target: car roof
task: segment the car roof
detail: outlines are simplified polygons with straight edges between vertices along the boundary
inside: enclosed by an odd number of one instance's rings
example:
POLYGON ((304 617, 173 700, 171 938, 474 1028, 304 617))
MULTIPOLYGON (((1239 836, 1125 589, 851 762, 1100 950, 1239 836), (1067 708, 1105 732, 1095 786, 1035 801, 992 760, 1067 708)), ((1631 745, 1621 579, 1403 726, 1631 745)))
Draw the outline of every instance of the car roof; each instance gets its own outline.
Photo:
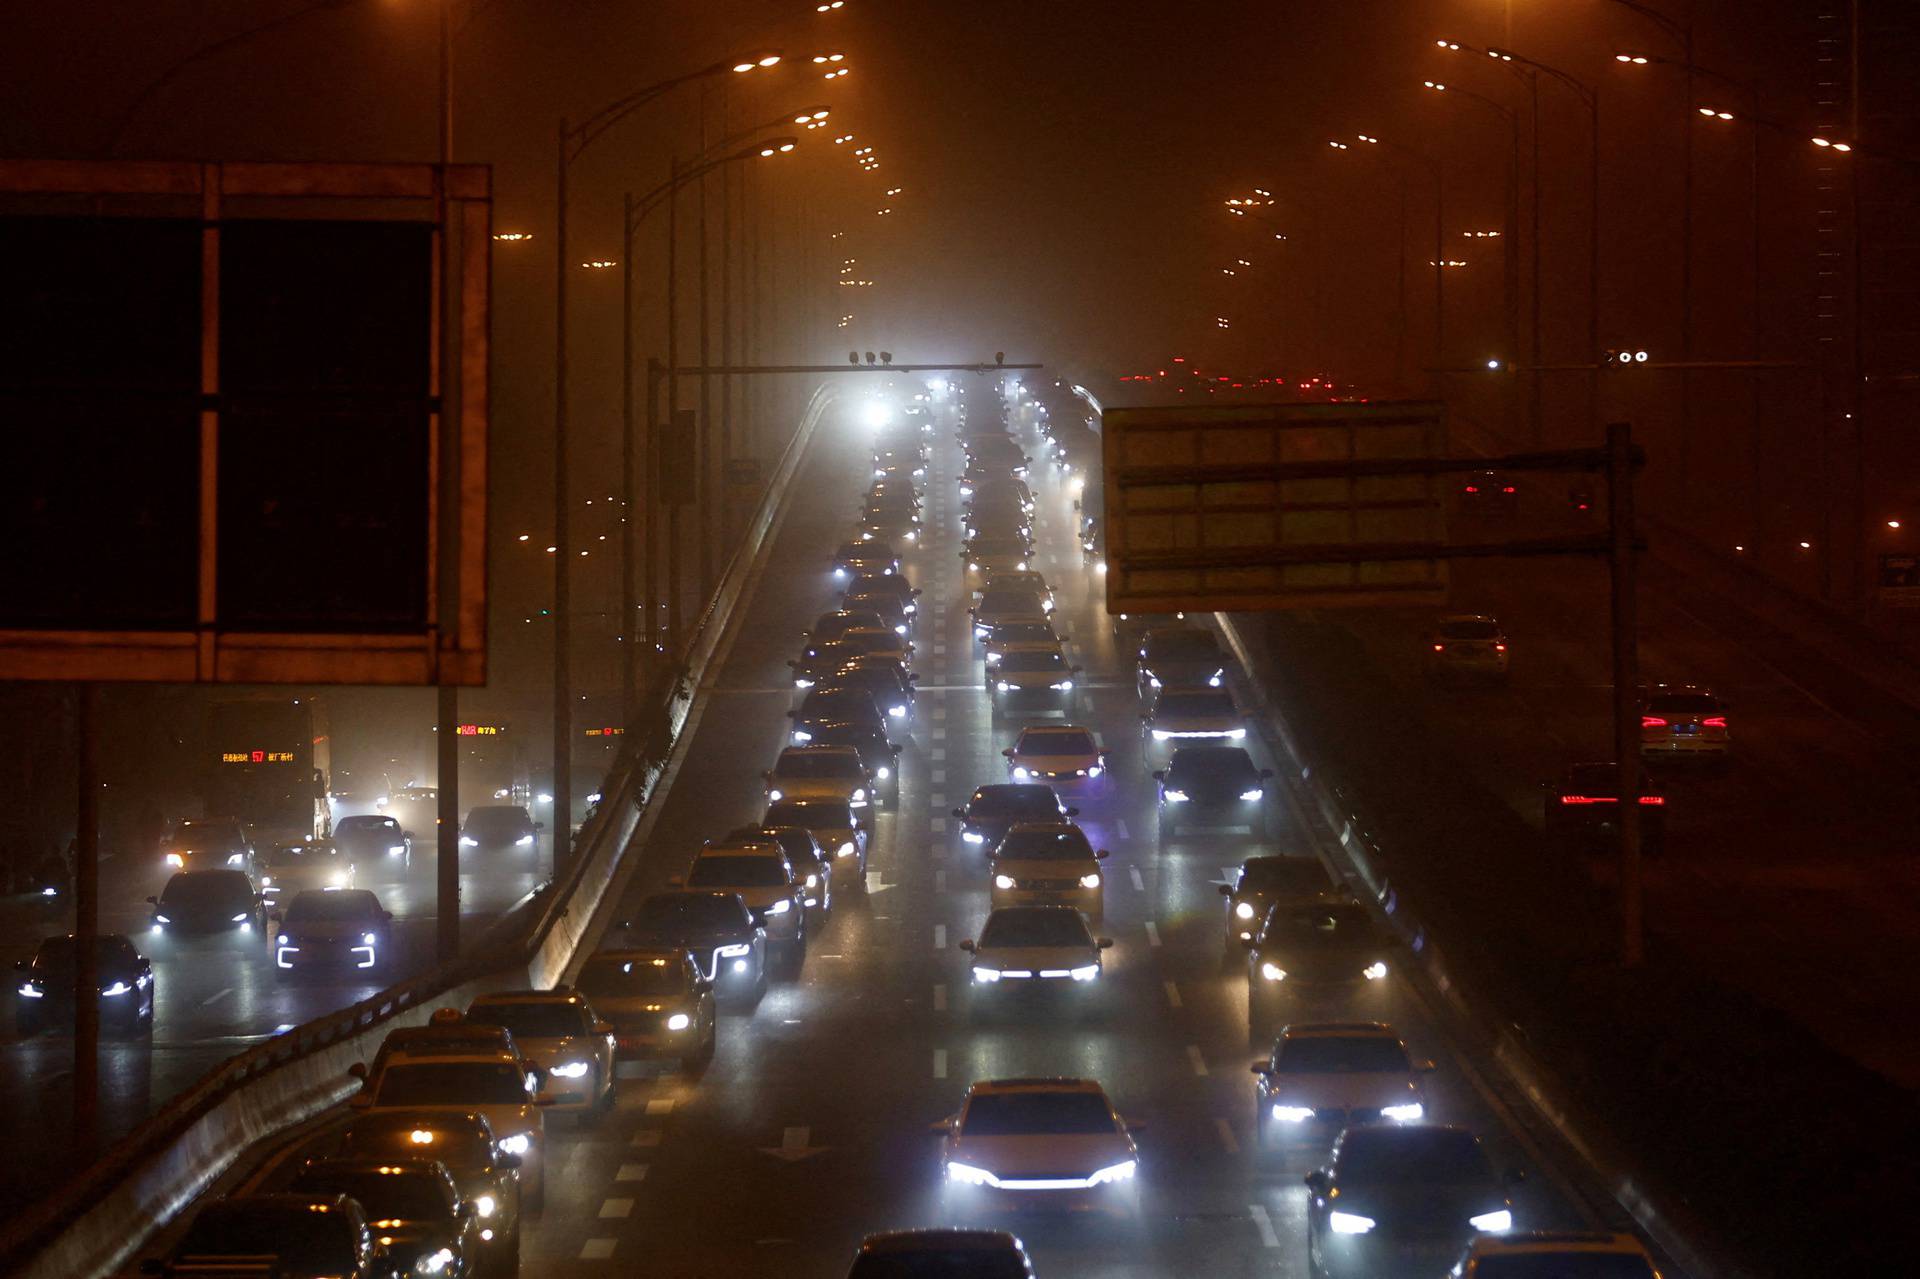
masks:
POLYGON ((802 746, 789 746, 782 749, 776 761, 776 768, 779 761, 789 756, 802 756, 815 757, 825 755, 836 756, 852 756, 857 759, 858 752, 851 746, 828 744, 810 744, 802 746))
POLYGON ((1072 821, 1063 819, 1044 821, 1016 821, 1009 828, 1009 835, 1019 833, 1084 834, 1080 827, 1072 821))
MULTIPOLYGON (((649 961, 684 959, 689 953, 682 947, 612 947, 594 951, 588 958, 588 963, 596 960, 649 961)), ((723 895, 737 898, 737 894, 729 893, 723 895)))
POLYGON ((1471 1251, 1472 1256, 1542 1254, 1574 1252, 1648 1257, 1647 1249, 1634 1235, 1622 1233, 1569 1231, 1539 1231, 1516 1234, 1475 1236, 1471 1251))
POLYGON ((1282 1028, 1281 1039, 1336 1038, 1343 1039, 1366 1038, 1383 1038, 1398 1042, 1399 1036, 1390 1025, 1378 1022, 1314 1022, 1290 1024, 1282 1028))
POLYGON ((559 988, 551 990, 516 990, 491 992, 477 996, 468 1008, 493 1005, 514 1004, 543 1004, 562 1003, 573 1006, 584 1007, 586 1003, 585 997, 570 988, 559 988))
POLYGON ((1022 1242, 1010 1232, 982 1229, 923 1227, 867 1235, 860 1245, 860 1252, 869 1254, 915 1253, 932 1244, 945 1251, 1024 1252, 1022 1242))
POLYGON ((1069 734, 1082 735, 1097 739, 1097 733, 1090 727, 1069 724, 1060 725, 1028 726, 1022 729, 1016 742, 1032 737, 1064 736, 1069 734))
POLYGON ((712 855, 739 856, 763 856, 784 857, 784 851, 777 842, 768 838, 723 839, 706 841, 696 853, 696 858, 712 855))
POLYGON ((415 1107, 396 1107, 365 1112, 351 1117, 346 1130, 349 1134, 356 1128, 381 1129, 396 1129, 404 1127, 435 1128, 453 1128, 460 1125, 492 1137, 492 1125, 483 1112, 415 1107))
POLYGON ((505 1050, 450 1053, 412 1053, 401 1047, 390 1052, 382 1069, 390 1070, 399 1065, 483 1064, 502 1064, 511 1066, 517 1070, 525 1065, 525 1059, 516 1053, 505 1050))
POLYGON ((1094 1079, 1063 1077, 1010 1077, 977 1081, 969 1087, 969 1095, 1019 1093, 1073 1093, 1098 1095, 1104 1098, 1106 1094, 1101 1085, 1094 1079))
POLYGON ((1458 623, 1486 623, 1498 625, 1498 619, 1492 615, 1480 614, 1451 614, 1437 617, 1437 624, 1442 625, 1458 623))

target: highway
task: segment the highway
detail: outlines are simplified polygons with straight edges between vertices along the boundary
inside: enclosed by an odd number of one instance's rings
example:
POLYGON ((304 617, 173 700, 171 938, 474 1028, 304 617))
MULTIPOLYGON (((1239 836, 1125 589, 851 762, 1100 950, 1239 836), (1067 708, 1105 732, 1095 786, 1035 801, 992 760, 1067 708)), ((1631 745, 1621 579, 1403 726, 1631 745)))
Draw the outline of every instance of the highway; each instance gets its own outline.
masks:
MULTIPOLYGON (((949 813, 976 784, 1005 779, 1001 751, 1022 721, 993 722, 970 634, 958 558, 957 448, 942 412, 927 489, 927 532, 905 569, 924 590, 915 661, 921 695, 905 751, 901 806, 878 815, 865 894, 845 893, 813 943, 799 981, 775 986, 756 1009, 724 1014, 717 1060, 697 1082, 670 1070, 624 1066, 618 1107, 585 1129, 550 1125, 548 1206, 523 1243, 529 1274, 841 1274, 859 1238, 872 1230, 943 1222, 934 1122, 951 1113, 971 1080, 1012 1074, 1081 1075, 1099 1079, 1129 1121, 1143 1124, 1141 1226, 1025 1217, 1008 1222, 1028 1242, 1040 1275, 1305 1275, 1305 1190, 1300 1180, 1324 1152, 1306 1145, 1255 1156, 1243 974, 1221 971, 1222 901, 1215 885, 1255 851, 1311 852, 1308 834, 1280 804, 1267 844, 1230 832, 1197 832, 1160 849, 1130 663, 1114 646, 1096 575, 1081 562, 1071 498, 1062 483, 1037 466, 1036 558, 1058 591, 1060 624, 1092 683, 1078 720, 1096 730, 1111 754, 1111 772, 1075 801, 1094 844, 1111 849, 1103 934, 1115 938, 1097 1008, 1082 1016, 981 1013, 968 992, 968 962, 954 944, 975 933, 988 908, 981 857, 961 844, 949 813)), ((760 816, 762 770, 783 743, 792 695, 786 664, 811 617, 834 604, 827 563, 857 507, 866 437, 852 422, 829 420, 812 449, 730 652, 704 696, 686 756, 661 806, 627 903, 665 885, 703 839, 760 816)), ((1370 990, 1362 1014, 1393 1022, 1417 1056, 1437 1059, 1427 1098, 1432 1118, 1466 1124, 1482 1136, 1497 1166, 1529 1173, 1514 1195, 1520 1229, 1591 1224, 1577 1196, 1536 1154, 1458 1060, 1420 993, 1396 976, 1370 990)), ((250 1184, 271 1187, 296 1160, 284 1150, 250 1184)), ((989 386, 975 386, 971 412, 988 413, 989 386)), ((303 1139, 295 1153, 325 1147, 325 1133, 303 1139)))

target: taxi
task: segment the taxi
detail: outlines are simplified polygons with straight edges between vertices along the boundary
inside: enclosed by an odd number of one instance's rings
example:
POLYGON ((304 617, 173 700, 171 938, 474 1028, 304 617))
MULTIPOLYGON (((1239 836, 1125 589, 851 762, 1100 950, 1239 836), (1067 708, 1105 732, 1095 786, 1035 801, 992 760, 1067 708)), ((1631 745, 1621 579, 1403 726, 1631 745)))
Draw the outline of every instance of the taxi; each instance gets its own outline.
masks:
POLYGON ((990 903, 995 910, 1005 906, 1055 904, 1072 906, 1095 920, 1103 915, 1104 887, 1099 863, 1109 857, 1108 849, 1094 849, 1079 826, 1069 821, 1015 823, 990 851, 988 870, 991 882, 990 903))
POLYGON ((1077 725, 1027 727, 1022 730, 1013 745, 1001 752, 1008 762, 1009 780, 1016 783, 1034 781, 1051 783, 1057 787, 1081 784, 1102 777, 1106 770, 1106 753, 1093 729, 1077 725))
POLYGON ((519 1049, 544 1070, 554 1111, 586 1113, 613 1107, 616 1093, 614 1028, 600 1018, 582 993, 565 987, 545 991, 525 990, 496 992, 478 997, 467 1009, 467 1020, 504 1027, 512 1034, 519 1049))

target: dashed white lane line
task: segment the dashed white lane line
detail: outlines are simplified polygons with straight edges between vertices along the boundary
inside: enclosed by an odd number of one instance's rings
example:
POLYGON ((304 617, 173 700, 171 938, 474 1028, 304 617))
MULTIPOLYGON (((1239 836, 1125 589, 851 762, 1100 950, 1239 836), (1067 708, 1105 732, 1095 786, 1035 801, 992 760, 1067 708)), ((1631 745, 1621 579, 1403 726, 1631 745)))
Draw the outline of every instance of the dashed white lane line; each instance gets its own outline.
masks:
POLYGON ((613 1254, 616 1242, 614 1238, 591 1238, 583 1242, 579 1256, 580 1260, 600 1260, 609 1259, 613 1254))
POLYGON ((933 834, 943 834, 946 829, 946 818, 937 816, 930 819, 930 829, 933 834))
POLYGON ((635 1201, 630 1198, 609 1198, 604 1201, 599 1210, 598 1216, 603 1219, 623 1219, 630 1216, 635 1201))
POLYGON ((631 1148, 641 1149, 659 1147, 662 1135, 659 1129, 643 1129, 635 1132, 629 1144, 631 1148))
POLYGON ((201 1001, 201 1007, 207 1007, 213 1005, 234 992, 232 987, 224 987, 201 1001))
POLYGON ((670 1114, 675 1104, 673 1098, 655 1098, 647 1100, 645 1113, 649 1115, 665 1115, 670 1114))
POLYGON ((932 718, 937 720, 945 718, 946 714, 945 707, 936 705, 932 708, 931 713, 932 718))
POLYGON ((1278 1248, 1279 1240, 1270 1217, 1265 1207, 1257 1203, 1249 1206, 1249 1212, 1258 1232, 1263 1246, 1269 1248, 1278 1248))
POLYGON ((946 769, 937 767, 930 770, 930 780, 934 783, 944 783, 946 779, 946 769))
POLYGON ((1216 1117, 1215 1122, 1216 1130, 1224 1148, 1229 1154, 1239 1153, 1239 1145, 1231 1124, 1224 1118, 1216 1117))
POLYGON ((616 1182, 636 1182, 645 1180, 650 1165, 634 1163, 620 1165, 616 1175, 616 1182))
POLYGON ((1136 891, 1144 891, 1145 887, 1141 873, 1138 867, 1129 867, 1129 873, 1132 884, 1136 891))
POLYGON ((1130 831, 1127 822, 1123 819, 1117 819, 1116 825, 1119 835, 1122 840, 1127 840, 1131 838, 1130 831))
POLYGON ((935 924, 933 932, 933 945, 936 950, 942 950, 946 948, 947 942, 947 930, 945 924, 935 924))
POLYGON ((947 987, 943 984, 934 984, 933 989, 932 1003, 934 1012, 944 1012, 947 1008, 947 987))
POLYGON ((943 1079, 947 1077, 947 1049, 934 1049, 933 1054, 932 1074, 935 1079, 943 1079))
POLYGON ((929 802, 931 807, 938 808, 944 808, 946 804, 946 798, 943 792, 931 792, 929 796, 929 802))
POLYGON ((1156 947, 1161 946, 1161 940, 1155 921, 1147 921, 1144 926, 1150 945, 1156 947))
POLYGON ((1196 1075, 1203 1077, 1207 1076, 1209 1072, 1200 1048, 1196 1045, 1189 1045, 1186 1050, 1189 1061, 1196 1075))
POLYGON ((940 747, 934 747, 929 752, 929 756, 930 760, 938 762, 945 760, 946 756, 945 748, 940 747))
POLYGON ((944 894, 946 891, 946 875, 944 870, 936 870, 935 879, 935 892, 944 894))
POLYGON ((1182 1000, 1176 983, 1170 980, 1162 982, 1170 1006, 1174 1008, 1182 1008, 1182 1000))

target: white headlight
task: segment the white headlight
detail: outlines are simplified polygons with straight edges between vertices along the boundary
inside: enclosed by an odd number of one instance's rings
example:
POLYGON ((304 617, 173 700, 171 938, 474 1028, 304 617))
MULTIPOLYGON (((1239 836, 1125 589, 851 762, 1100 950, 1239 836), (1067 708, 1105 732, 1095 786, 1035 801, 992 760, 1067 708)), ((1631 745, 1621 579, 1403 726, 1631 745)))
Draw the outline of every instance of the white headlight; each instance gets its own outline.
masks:
POLYGON ((549 1072, 553 1077, 567 1079, 576 1079, 584 1077, 588 1073, 590 1066, 586 1061, 575 1061, 553 1066, 549 1072))
POLYGON ((1241 740, 1245 738, 1248 732, 1243 728, 1233 728, 1225 735, 1234 740, 1241 740))
POLYGON ((43 998, 44 994, 30 982, 23 982, 18 988, 18 993, 21 997, 34 999, 43 998))
POLYGON ((1099 887, 1101 882, 1101 876, 1096 872, 1081 876, 1078 882, 1081 887, 1091 889, 1099 887))
POLYGON ((531 833, 518 838, 515 842, 517 847, 529 847, 533 845, 535 841, 535 837, 531 833))
POLYGON ((517 1155, 524 1155, 531 1149, 531 1141, 528 1133, 518 1133, 501 1139, 498 1144, 500 1150, 505 1153, 517 1155))
POLYGON ((1365 968, 1363 974, 1367 980, 1371 981, 1383 979, 1388 973, 1387 965, 1383 962, 1376 961, 1365 968))
POLYGON ((888 708, 889 715, 893 717, 904 717, 906 713, 906 707, 903 705, 893 705, 888 708))
POLYGON ((1096 777, 1101 776, 1104 770, 1101 765, 1096 764, 1089 767, 1086 771, 1089 777, 1096 777))
POLYGON ((968 1185, 998 1185, 998 1178, 989 1171, 959 1162, 949 1162, 946 1166, 946 1175, 949 1180, 968 1185))
POLYGON ((1006 692, 1011 691, 1012 687, 1011 683, 1004 681, 999 681, 996 685, 997 690, 1001 692, 1006 692))
POLYGON ((123 981, 116 981, 101 991, 103 996, 119 996, 130 992, 132 987, 123 981))
POLYGON ((1010 876, 1002 874, 995 876, 994 882, 994 886, 1003 890, 1012 890, 1015 886, 1015 880, 1010 876))
POLYGON ((1510 1210, 1502 1209, 1469 1218, 1469 1225, 1477 1231, 1489 1233, 1504 1233, 1512 1230, 1512 1215, 1510 1210))
POLYGON ((1287 975, 1285 971, 1277 965, 1270 962, 1263 962, 1260 968, 1261 976, 1266 980, 1272 982, 1279 982, 1284 980, 1287 975))
POLYGON ((850 840, 842 843, 836 851, 836 857, 848 857, 854 855, 856 850, 854 842, 850 840))
POLYGON ((886 766, 882 766, 877 769, 876 775, 879 780, 887 780, 891 776, 890 769, 886 766))
MULTIPOLYGON (((1162 797, 1165 801, 1172 803, 1186 802, 1189 796, 1183 791, 1176 789, 1164 790, 1162 797)), ((1156 738, 1161 738, 1163 734, 1155 733, 1156 738)))
POLYGON ((852 801, 863 801, 868 797, 865 788, 856 788, 850 797, 852 801))
POLYGON ((768 914, 775 915, 786 913, 790 910, 791 904, 789 900, 785 899, 774 901, 768 908, 768 914))
POLYGON ((389 846, 388 852, 390 856, 394 856, 403 855, 406 851, 406 846, 397 844, 389 846))
POLYGON ((812 737, 811 732, 803 729, 795 729, 792 734, 792 738, 796 744, 803 744, 810 741, 812 737))
POLYGON ((976 844, 983 843, 985 838, 983 834, 975 831, 962 831, 962 838, 964 842, 976 844))
POLYGON ((1314 1112, 1313 1108, 1276 1104, 1271 1107, 1271 1116, 1278 1121, 1288 1123, 1303 1123, 1313 1118, 1314 1112))
POLYGON ((1329 1216, 1329 1225, 1335 1234, 1364 1234, 1372 1230, 1376 1224, 1375 1220, 1362 1216, 1333 1210, 1329 1216))
POLYGON ((1235 906, 1235 916, 1241 919, 1250 919, 1254 917, 1255 911, 1254 906, 1248 902, 1242 901, 1235 906))
POLYGON ((676 1013, 669 1017, 666 1024, 669 1031, 679 1031, 687 1029, 691 1024, 691 1019, 689 1015, 684 1013, 676 1013))
POLYGON ((232 922, 246 922, 249 918, 249 913, 240 913, 232 916, 232 922))
POLYGON ((1155 741, 1166 741, 1171 737, 1171 733, 1165 730, 1153 729, 1152 736, 1155 741))
POLYGON ((1264 794, 1263 790, 1259 788, 1252 788, 1241 793, 1240 800, 1247 802, 1253 802, 1262 799, 1264 794))
POLYGON ((376 935, 370 932, 363 934, 363 945, 371 946, 376 943, 376 935))
POLYGON ((783 793, 778 787, 770 788, 768 792, 768 799, 771 801, 777 801, 783 798, 783 793))
POLYGON ((477 847, 478 842, 475 838, 465 835, 461 835, 458 840, 459 846, 464 847, 477 847))
POLYGON ((729 957, 744 956, 750 953, 751 947, 750 943, 737 943, 722 946, 718 948, 718 954, 723 957, 729 957))
POLYGON ((1070 691, 1074 686, 1072 680, 1068 679, 1051 684, 1050 688, 1056 691, 1070 691))
POLYGON ((1076 981, 1094 981, 1099 975, 1100 970, 1098 964, 1072 968, 1070 972, 1071 978, 1076 981))
POLYGON ((1030 775, 1029 770, 1022 766, 1016 766, 1012 771, 1013 777, 1017 780, 1026 780, 1030 775))
POLYGON ((1133 1178, 1137 1171, 1137 1160, 1129 1159, 1119 1163, 1102 1168, 1093 1173, 1089 1179, 1091 1185, 1101 1185, 1133 1178))
POLYGON ((475 1208, 478 1215, 483 1218, 489 1218, 494 1215, 497 1208, 497 1202, 492 1195, 482 1194, 475 1199, 475 1208))
POLYGON ((1416 1102, 1383 1107, 1381 1113, 1384 1118, 1398 1122, 1410 1122, 1420 1120, 1424 1115, 1424 1106, 1416 1102))
POLYGON ((989 983, 996 982, 1001 979, 1001 973, 997 970, 974 965, 972 969, 973 979, 978 982, 989 983))

